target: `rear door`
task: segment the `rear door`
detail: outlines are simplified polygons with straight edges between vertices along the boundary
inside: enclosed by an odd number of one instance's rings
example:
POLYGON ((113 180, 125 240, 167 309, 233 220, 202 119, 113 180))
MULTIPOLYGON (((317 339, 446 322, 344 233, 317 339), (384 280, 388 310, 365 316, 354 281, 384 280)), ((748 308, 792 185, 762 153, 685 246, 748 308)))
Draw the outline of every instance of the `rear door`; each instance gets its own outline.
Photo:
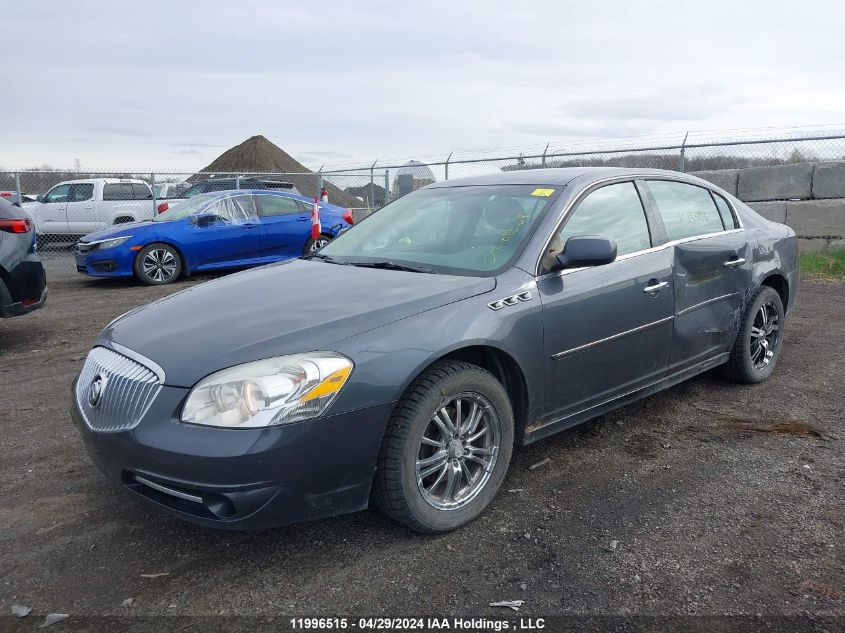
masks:
POLYGON ((662 378, 667 369, 672 333, 673 306, 671 261, 667 249, 651 248, 656 245, 639 191, 634 182, 626 181, 602 186, 589 193, 568 216, 551 240, 550 249, 559 252, 569 238, 578 235, 602 235, 617 243, 617 260, 607 265, 545 273, 538 276, 537 283, 542 302, 546 372, 546 411, 549 416, 560 419, 600 405, 662 378))
POLYGON ((68 194, 66 210, 70 234, 84 235, 100 228, 96 219, 95 196, 95 188, 94 183, 77 183, 71 184, 68 194))
POLYGON ((52 188, 46 195, 43 202, 38 206, 34 213, 37 223, 37 229, 39 233, 56 234, 69 234, 69 230, 66 211, 68 194, 71 185, 67 184, 61 184, 52 188))
POLYGON ((247 194, 233 196, 219 200, 203 210, 202 214, 216 214, 219 219, 208 225, 190 223, 185 248, 194 268, 210 269, 227 267, 255 265, 260 262, 259 226, 255 211, 253 196, 247 194))
POLYGON ((280 195, 260 194, 255 196, 260 224, 261 257, 264 262, 271 262, 301 256, 306 242, 310 236, 311 227, 310 212, 300 200, 280 195))
POLYGON ((103 188, 103 204, 99 205, 97 216, 98 227, 103 228, 113 223, 115 218, 114 211, 118 209, 123 205, 130 204, 134 197, 133 185, 130 183, 106 183, 103 188))
POLYGON ((752 266, 751 247, 732 210, 724 198, 706 188, 687 183, 665 180, 647 180, 646 185, 658 211, 670 243, 674 266, 675 319, 669 366, 670 373, 683 371, 730 350, 739 323, 747 289, 751 286, 752 266))

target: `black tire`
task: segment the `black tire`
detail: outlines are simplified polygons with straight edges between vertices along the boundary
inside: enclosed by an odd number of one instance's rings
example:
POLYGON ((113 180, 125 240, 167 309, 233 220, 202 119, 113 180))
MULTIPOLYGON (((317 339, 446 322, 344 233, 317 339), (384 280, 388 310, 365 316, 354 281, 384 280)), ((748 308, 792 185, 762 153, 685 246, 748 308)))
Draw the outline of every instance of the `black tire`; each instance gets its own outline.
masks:
POLYGON ((181 256, 175 248, 167 244, 161 243, 153 243, 143 248, 136 257, 133 266, 136 277, 143 283, 149 285, 162 285, 170 283, 178 279, 182 271, 182 263, 181 256))
POLYGON ((306 255, 310 253, 314 252, 325 245, 332 240, 332 236, 327 234, 321 234, 317 240, 310 237, 307 240, 303 249, 303 255, 306 255))
MULTIPOLYGON (((416 531, 424 533, 438 533, 453 530, 475 519, 489 504, 497 493, 507 471, 513 447, 514 427, 512 408, 505 389, 493 375, 478 366, 463 362, 449 360, 436 363, 417 378, 409 387, 396 407, 388 424, 379 455, 373 493, 374 501, 385 514, 416 531), (458 397, 471 406, 481 403, 481 424, 487 427, 484 440, 470 440, 478 427, 466 428, 467 434, 448 442, 444 440, 443 448, 427 449, 438 453, 447 451, 443 471, 417 479, 420 452, 424 450, 423 438, 436 422, 434 417, 458 397), (448 471, 445 483, 447 494, 451 484, 452 466, 457 470, 458 486, 467 481, 466 497, 458 502, 454 493, 451 497, 456 506, 450 509, 438 508, 424 496, 423 487, 427 477, 435 477, 439 482, 448 471), (491 453, 492 467, 477 465, 478 459, 471 457, 477 449, 469 447, 456 456, 450 453, 455 442, 493 441, 492 437, 498 437, 498 447, 491 443, 485 450, 491 453), (492 412, 485 407, 489 403, 492 412)), ((470 426, 474 409, 464 410, 466 425, 470 426)), ((452 421, 460 421, 462 416, 458 415, 452 421)))
POLYGON ((771 287, 761 286, 751 297, 742 316, 737 336, 728 361, 724 367, 724 373, 730 379, 738 383, 751 384, 760 382, 768 378, 774 370, 781 352, 783 340, 785 320, 784 308, 779 294, 771 287), (761 337, 760 325, 764 322, 763 315, 773 313, 775 318, 773 336, 761 337), (762 312, 765 305, 766 313, 762 312))

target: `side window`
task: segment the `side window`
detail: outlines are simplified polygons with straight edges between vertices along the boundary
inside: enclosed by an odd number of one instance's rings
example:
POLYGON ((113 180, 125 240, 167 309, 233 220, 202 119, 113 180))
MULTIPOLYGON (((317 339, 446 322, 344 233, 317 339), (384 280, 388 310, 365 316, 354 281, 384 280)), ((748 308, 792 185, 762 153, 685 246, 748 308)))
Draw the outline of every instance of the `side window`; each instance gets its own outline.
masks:
POLYGON ((146 185, 138 183, 132 183, 131 185, 133 193, 133 199, 138 200, 147 200, 152 199, 151 189, 146 185))
POLYGON ((298 215, 304 212, 297 200, 281 196, 265 195, 258 195, 257 199, 259 207, 259 215, 263 217, 267 217, 291 215, 298 215))
POLYGON ((68 194, 68 202, 77 202, 91 200, 93 197, 94 184, 90 183, 71 184, 68 194))
POLYGON ((208 213, 214 213, 224 220, 233 224, 241 224, 247 221, 248 218, 255 216, 255 207, 252 195, 239 195, 225 198, 216 202, 203 212, 208 213))
POLYGON ((129 200, 133 199, 132 185, 128 183, 117 183, 113 184, 107 184, 104 186, 103 197, 103 201, 114 201, 129 200))
MULTIPOLYGON (((561 251, 570 237, 582 235, 599 235, 616 241, 618 256, 650 248, 652 244, 644 208, 633 181, 604 186, 590 193, 571 214, 557 236, 553 238, 550 251, 556 254, 561 251)), ((543 263, 548 267, 548 262, 543 263)))
POLYGON ((663 220, 669 241, 717 232, 724 230, 721 217, 708 190, 704 188, 679 182, 648 180, 648 185, 663 220))
POLYGON ((201 184, 197 184, 189 187, 184 191, 182 195, 186 197, 190 197, 204 193, 203 189, 201 184))
POLYGON ((70 185, 59 185, 50 190, 45 198, 45 202, 50 202, 54 203, 59 202, 66 202, 68 197, 68 192, 70 188, 70 185))
POLYGON ((721 217, 724 226, 727 230, 738 228, 735 219, 727 202, 721 195, 711 192, 721 217))

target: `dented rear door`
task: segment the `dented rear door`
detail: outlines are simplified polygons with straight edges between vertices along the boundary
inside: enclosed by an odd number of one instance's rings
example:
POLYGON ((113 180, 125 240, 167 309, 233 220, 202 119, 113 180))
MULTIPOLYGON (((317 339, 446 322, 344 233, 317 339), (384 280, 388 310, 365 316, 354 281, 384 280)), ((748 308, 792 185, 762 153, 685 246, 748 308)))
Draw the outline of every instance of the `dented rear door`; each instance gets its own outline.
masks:
POLYGON ((750 286, 752 270, 751 253, 745 231, 740 229, 715 236, 680 243, 674 246, 674 282, 676 311, 670 362, 670 374, 704 361, 720 353, 729 351, 740 320, 747 290, 750 286))
POLYGON ((738 228, 734 218, 720 212, 709 189, 691 183, 649 179, 645 184, 662 220, 672 255, 675 316, 669 364, 670 374, 692 367, 729 350, 738 326, 752 274, 752 253, 745 230, 738 228))

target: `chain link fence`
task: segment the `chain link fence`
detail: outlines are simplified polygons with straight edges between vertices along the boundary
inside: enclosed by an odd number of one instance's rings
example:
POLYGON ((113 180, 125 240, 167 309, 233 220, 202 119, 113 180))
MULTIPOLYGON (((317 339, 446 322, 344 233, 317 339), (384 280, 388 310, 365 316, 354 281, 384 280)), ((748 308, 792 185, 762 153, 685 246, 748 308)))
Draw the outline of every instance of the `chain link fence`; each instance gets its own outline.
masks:
MULTIPOLYGON (((393 185, 391 192, 394 197, 434 181, 529 169, 594 166, 653 168, 690 172, 777 165, 804 162, 832 161, 845 159, 845 129, 808 132, 802 130, 776 134, 757 131, 747 131, 734 134, 715 136, 709 133, 690 132, 673 136, 619 140, 574 142, 557 146, 551 144, 523 151, 474 154, 453 152, 439 160, 374 163, 371 168, 385 172, 393 185)), ((339 174, 355 170, 350 168, 338 168, 339 174)), ((362 167, 356 170, 362 173, 370 168, 362 167)))
POLYGON ((437 181, 511 171, 556 167, 601 166, 646 167, 692 172, 845 159, 845 130, 801 130, 785 132, 749 131, 718 135, 688 132, 682 135, 635 139, 580 142, 493 153, 452 153, 440 160, 396 162, 347 167, 302 173, 214 172, 85 172, 52 170, 0 171, 0 195, 21 204, 35 221, 41 255, 68 256, 79 237, 114 224, 151 219, 164 208, 200 192, 228 189, 288 189, 310 198, 327 194, 330 203, 352 209, 357 221, 387 203, 414 190, 437 181))

